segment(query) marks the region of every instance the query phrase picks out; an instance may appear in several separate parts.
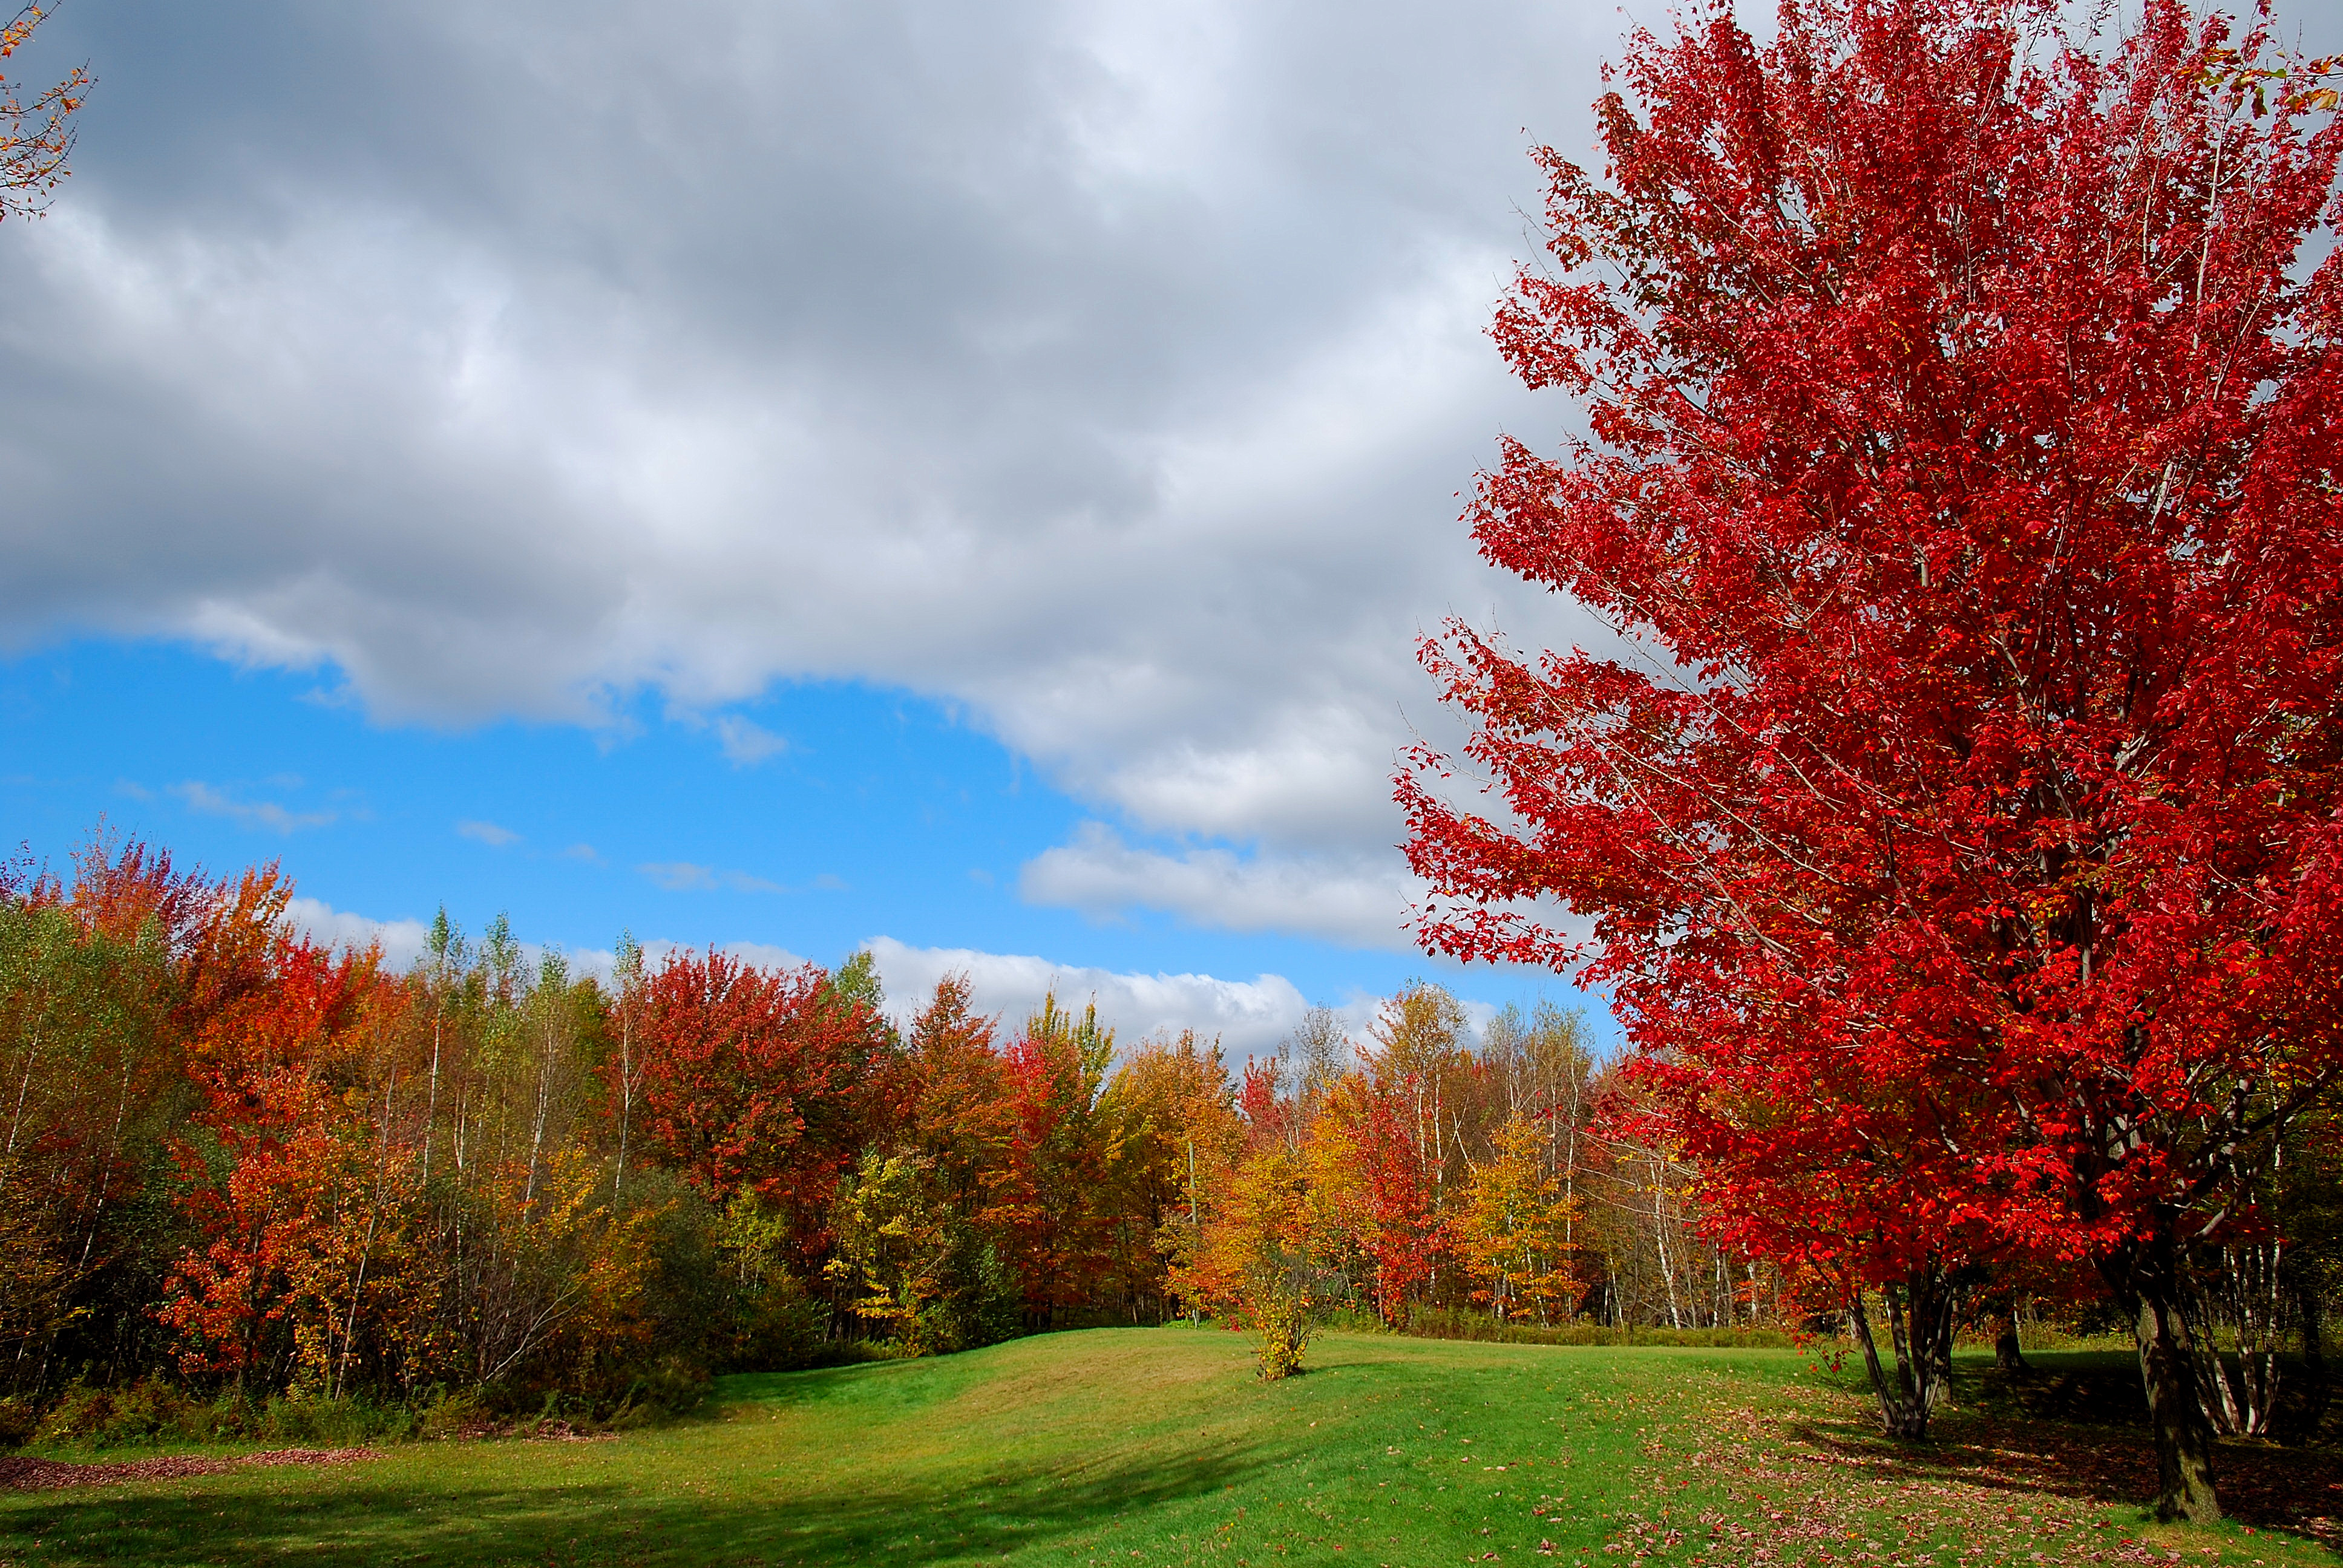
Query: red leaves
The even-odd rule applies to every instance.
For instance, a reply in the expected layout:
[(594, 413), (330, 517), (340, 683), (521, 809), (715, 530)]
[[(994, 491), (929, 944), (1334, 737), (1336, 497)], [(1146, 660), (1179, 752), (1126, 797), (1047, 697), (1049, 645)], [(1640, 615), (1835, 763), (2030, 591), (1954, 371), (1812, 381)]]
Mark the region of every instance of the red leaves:
[(823, 971), (810, 964), (794, 972), (765, 971), (711, 949), (707, 954), (672, 953), (646, 983), (639, 1043), (642, 1083), (639, 1104), (643, 1140), (719, 1204), (745, 1189), (782, 1205), (817, 1231), (839, 1175), (853, 1159), (860, 1072), (878, 1036), (878, 1022), (868, 1005), (835, 996)]
[[(2334, 937), (2343, 678), (2343, 364), (2334, 353), (2343, 263), (2329, 256), (2306, 284), (2288, 270), (2331, 196), (2343, 130), (2302, 124), (2299, 100), (2260, 123), (2203, 86), (2220, 26), (2157, 4), (2114, 58), (2086, 57), (1986, 0), (1813, 1), (1762, 51), (1722, 16), (1636, 45), (1602, 115), (1608, 184), (1547, 152), (1554, 277), (1523, 272), (1493, 334), (1523, 381), (1584, 396), (1594, 437), (1550, 459), (1508, 440), (1467, 516), (1489, 560), (1576, 596), (1640, 643), (1634, 656), (1518, 658), (1459, 624), (1422, 649), (1428, 671), (1477, 727), (1461, 762), (1420, 749), (1398, 782), (1413, 866), (1436, 890), (1419, 929), (1427, 946), (1467, 959), (1571, 964), (1615, 987), (1658, 1102), (1704, 1177), (1717, 1222), (1743, 1244), (1885, 1278), (1926, 1255), (2113, 1255), (2209, 1193), (2343, 1065)], [(1558, 900), (1594, 923), (1584, 943), (1534, 910)], [(2224, 58), (2225, 80), (2270, 63), (2258, 35)], [(1464, 766), (1493, 780), (1493, 802), (1449, 798)]]

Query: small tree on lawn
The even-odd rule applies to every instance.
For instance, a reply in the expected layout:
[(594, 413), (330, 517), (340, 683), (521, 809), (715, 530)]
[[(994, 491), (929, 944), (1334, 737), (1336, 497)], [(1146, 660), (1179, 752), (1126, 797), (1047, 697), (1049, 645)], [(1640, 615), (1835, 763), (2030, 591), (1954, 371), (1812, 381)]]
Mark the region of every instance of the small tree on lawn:
[[(2331, 205), (2338, 150), (2333, 95), (2269, 39), (2157, 0), (2112, 52), (2063, 37), (2054, 8), (1994, 0), (1789, 0), (1775, 43), (1759, 49), (1720, 5), (1693, 13), (1668, 39), (1643, 35), (1599, 112), (1610, 169), (1601, 180), (1548, 152), (1551, 269), (1522, 273), (1495, 335), (1523, 379), (1584, 398), (1591, 431), (1554, 459), (1509, 440), (1470, 513), (1487, 558), (1608, 616), (1622, 646), (1527, 658), (1460, 624), (1423, 648), (1428, 668), (1478, 727), (1466, 753), (1494, 809), (1445, 798), (1458, 765), (1425, 749), (1401, 779), (1414, 867), (1436, 890), (1420, 926), (1428, 945), (1463, 958), (1576, 964), (1610, 987), (1664, 1103), (1784, 1163), (1834, 1127), (1841, 1186), (1711, 1185), (1711, 1213), (1859, 1199), (1893, 1221), (1884, 1270), (1961, 1251), (1961, 1226), (1985, 1221), (1994, 1245), (2088, 1261), (2133, 1315), (2168, 1517), (2217, 1516), (2184, 1299), (2183, 1259), (2237, 1220), (2229, 1197), (2343, 1069), (2335, 933), (2343, 905), (2343, 256), (2300, 260)], [(1543, 899), (1594, 920), (1583, 944), (1538, 912)]]

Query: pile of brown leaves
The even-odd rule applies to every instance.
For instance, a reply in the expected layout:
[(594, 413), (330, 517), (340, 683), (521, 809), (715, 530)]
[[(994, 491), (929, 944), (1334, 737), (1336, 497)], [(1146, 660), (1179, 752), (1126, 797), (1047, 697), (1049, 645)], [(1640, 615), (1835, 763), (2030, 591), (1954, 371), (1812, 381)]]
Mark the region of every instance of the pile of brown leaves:
[(136, 1461), (79, 1463), (20, 1456), (0, 1456), (0, 1490), (35, 1491), (129, 1482), (175, 1479), (252, 1466), (346, 1463), (379, 1457), (372, 1449), (354, 1448), (335, 1450), (293, 1449), (270, 1451), (227, 1458), (172, 1455)]

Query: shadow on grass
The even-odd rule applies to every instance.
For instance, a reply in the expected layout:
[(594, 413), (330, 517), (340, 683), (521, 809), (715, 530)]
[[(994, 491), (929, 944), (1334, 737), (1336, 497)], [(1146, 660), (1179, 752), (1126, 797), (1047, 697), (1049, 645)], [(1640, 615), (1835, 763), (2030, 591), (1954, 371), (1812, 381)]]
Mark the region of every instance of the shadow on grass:
[(1160, 1462), (1088, 1465), (1075, 1474), (998, 1472), (963, 1485), (806, 1495), (778, 1483), (763, 1500), (755, 1483), (721, 1482), (699, 1495), (653, 1494), (612, 1483), (546, 1486), (396, 1484), (353, 1474), (297, 1490), (253, 1491), (196, 1485), (143, 1493), (62, 1491), (9, 1499), (0, 1513), (0, 1559), (44, 1563), (101, 1562), (110, 1564), (257, 1563), (298, 1557), (313, 1562), (571, 1564), (939, 1563), (988, 1558), (1055, 1542), (1111, 1522), (1116, 1514), (1193, 1499), (1239, 1483), (1270, 1461), (1232, 1449)]
[[(2061, 1498), (2088, 1508), (2141, 1509), (2156, 1493), (2157, 1465), (2146, 1430), (1964, 1412), (1940, 1415), (1926, 1444), (1897, 1443), (1869, 1427), (1834, 1422), (1795, 1423), (1785, 1428), (1787, 1435), (1810, 1447), (1804, 1462), (1860, 1467), (1871, 1479), (1894, 1483), (1954, 1482), (1985, 1490)], [(2343, 1550), (2343, 1452), (2332, 1448), (2284, 1448), (2260, 1442), (2222, 1441), (2216, 1454), (2216, 1485), (2227, 1515), (2258, 1528), (2282, 1530)]]

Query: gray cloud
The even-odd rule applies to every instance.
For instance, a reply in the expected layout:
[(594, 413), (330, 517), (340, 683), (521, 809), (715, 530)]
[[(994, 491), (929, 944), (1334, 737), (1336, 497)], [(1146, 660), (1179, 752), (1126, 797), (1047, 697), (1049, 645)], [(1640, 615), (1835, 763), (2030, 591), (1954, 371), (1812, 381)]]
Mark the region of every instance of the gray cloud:
[(957, 700), (1081, 798), (1134, 829), (1245, 845), (1244, 857), (1142, 856), (1078, 840), (1036, 864), (1028, 884), (1056, 901), (1151, 903), (1222, 925), (1212, 884), (1273, 886), (1299, 927), (1365, 941), (1374, 920), (1325, 912), (1397, 870), (1385, 778), (1410, 721), (1436, 723), (1412, 641), (1443, 614), (1502, 615), (1531, 641), (1583, 635), (1571, 611), (1478, 568), (1453, 517), (1499, 427), (1544, 437), (1566, 413), (1513, 390), (1481, 332), (1536, 196), (1528, 142), (1585, 143), (1594, 64), (1622, 25), (1607, 6), (998, 5), (975, 8), (692, 2), (645, 14), (601, 0), (362, 8), (125, 2), (61, 14), (34, 63), (89, 57), (100, 75), (72, 186), (51, 219), (0, 234), (0, 470), (8, 484), (0, 637), (19, 644), (75, 628), (190, 636), (239, 660), (338, 669), (354, 697), (389, 719), (462, 723), (509, 713), (600, 722), (614, 695), (657, 689), (745, 765), (781, 744), (720, 709), (788, 677), (864, 678)]

